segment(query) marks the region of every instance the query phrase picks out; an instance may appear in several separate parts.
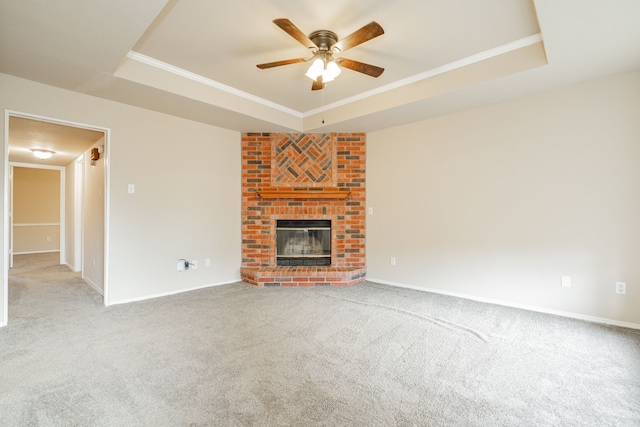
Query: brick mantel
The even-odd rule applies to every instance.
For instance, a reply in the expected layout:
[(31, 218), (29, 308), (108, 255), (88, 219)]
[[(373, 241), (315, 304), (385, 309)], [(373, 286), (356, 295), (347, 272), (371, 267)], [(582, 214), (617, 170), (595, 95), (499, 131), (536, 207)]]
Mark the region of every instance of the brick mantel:
[[(245, 282), (257, 285), (307, 286), (312, 285), (350, 285), (363, 281), (366, 273), (365, 260), (365, 187), (366, 135), (361, 133), (341, 133), (319, 134), (243, 133), (242, 138), (242, 255), (241, 277)], [(277, 219), (330, 219), (332, 226), (331, 266), (321, 267), (276, 267), (275, 228)]]

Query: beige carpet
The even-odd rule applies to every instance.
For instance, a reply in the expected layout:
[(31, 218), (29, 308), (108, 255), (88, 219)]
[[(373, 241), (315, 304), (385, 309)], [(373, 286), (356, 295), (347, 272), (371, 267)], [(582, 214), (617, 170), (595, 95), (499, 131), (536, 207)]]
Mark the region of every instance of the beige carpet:
[(9, 326), (0, 329), (0, 426), (410, 426), (640, 426), (640, 332), (369, 283), (347, 288), (317, 288), (311, 289), (257, 288), (238, 283), (148, 301), (104, 308), (97, 293), (74, 274), (43, 256), (18, 256), (10, 278)]

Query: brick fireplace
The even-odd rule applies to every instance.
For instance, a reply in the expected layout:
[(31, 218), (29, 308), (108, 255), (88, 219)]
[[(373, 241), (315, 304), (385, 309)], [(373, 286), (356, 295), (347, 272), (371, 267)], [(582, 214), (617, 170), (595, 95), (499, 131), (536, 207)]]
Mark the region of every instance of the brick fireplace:
[[(364, 280), (366, 272), (365, 257), (365, 185), (366, 135), (361, 133), (243, 133), (242, 138), (242, 255), (241, 277), (244, 282), (259, 286), (308, 286), (323, 285), (342, 286), (355, 284)], [(331, 224), (330, 264), (321, 266), (278, 266), (276, 260), (276, 224), (285, 220), (323, 220)]]

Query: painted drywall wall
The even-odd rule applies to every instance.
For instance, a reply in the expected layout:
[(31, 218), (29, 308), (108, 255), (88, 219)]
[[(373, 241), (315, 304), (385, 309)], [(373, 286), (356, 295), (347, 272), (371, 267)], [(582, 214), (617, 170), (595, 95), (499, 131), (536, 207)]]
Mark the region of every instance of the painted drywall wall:
[(50, 252), (60, 252), (60, 226), (33, 225), (35, 226), (15, 226), (13, 230), (14, 231), (13, 242), (13, 251), (14, 255), (32, 254)]
[(13, 211), (14, 227), (13, 248), (14, 254), (49, 252), (60, 251), (60, 170), (14, 167), (13, 192)]
[[(83, 247), (82, 242), (83, 232), (82, 227), (83, 221), (84, 173), (84, 159), (85, 155), (84, 153), (74, 161), (65, 167), (65, 181), (66, 185), (65, 192), (65, 250), (66, 259), (64, 261), (67, 266), (75, 272), (82, 272), (82, 253)], [(104, 193), (104, 184), (103, 186), (103, 195)]]
[(83, 253), (83, 278), (104, 295), (104, 227), (105, 221), (104, 212), (105, 200), (104, 191), (105, 187), (104, 172), (104, 153), (100, 154), (97, 160), (91, 160), (91, 150), (106, 145), (103, 137), (84, 153), (83, 170), (84, 181), (83, 190), (83, 243), (82, 247)]
[[(368, 134), (367, 203), (374, 213), (367, 216), (367, 253), (368, 277), (373, 280), (476, 297), (511, 304), (613, 320), (622, 323), (640, 324), (640, 119), (640, 71), (483, 108), (467, 111)], [(627, 282), (627, 295), (615, 294), (615, 281)], [(561, 287), (562, 275), (571, 277), (571, 288)], [(396, 258), (396, 266), (390, 265), (391, 256)]]
[[(106, 269), (109, 304), (122, 302), (239, 280), (240, 254), (240, 133), (61, 89), (14, 77), (0, 74), (0, 108), (109, 129), (111, 133), (105, 160), (109, 163), (108, 192), (108, 262)], [(178, 258), (200, 259), (200, 269), (179, 273), (176, 267)], [(135, 194), (127, 193), (128, 184), (135, 184)], [(211, 267), (203, 267), (205, 258), (211, 258)], [(3, 255), (1, 267), (5, 268)]]
[(76, 163), (74, 161), (65, 167), (65, 253), (65, 258), (63, 261), (68, 267), (74, 271), (78, 271), (79, 267), (74, 264), (76, 252), (75, 243), (75, 235), (76, 231), (74, 228), (76, 217), (75, 206), (76, 208), (76, 197), (75, 193), (76, 183)]

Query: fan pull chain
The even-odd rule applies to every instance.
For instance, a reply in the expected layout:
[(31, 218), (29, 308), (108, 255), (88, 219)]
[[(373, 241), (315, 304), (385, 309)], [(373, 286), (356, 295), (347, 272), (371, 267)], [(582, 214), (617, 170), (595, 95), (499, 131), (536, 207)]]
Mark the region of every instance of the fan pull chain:
[(322, 124), (326, 123), (325, 122), (324, 118), (325, 110), (325, 94), (326, 86), (325, 84), (325, 88), (322, 89)]

